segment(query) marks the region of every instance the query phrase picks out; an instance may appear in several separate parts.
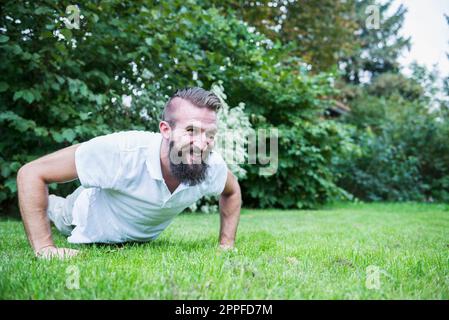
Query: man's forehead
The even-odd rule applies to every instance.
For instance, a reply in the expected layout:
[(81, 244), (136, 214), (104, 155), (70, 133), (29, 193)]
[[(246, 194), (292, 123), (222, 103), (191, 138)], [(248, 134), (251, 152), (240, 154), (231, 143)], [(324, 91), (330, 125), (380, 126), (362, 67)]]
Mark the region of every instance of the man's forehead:
[(179, 99), (176, 103), (173, 111), (173, 115), (176, 120), (177, 126), (181, 125), (185, 127), (192, 126), (206, 128), (216, 127), (216, 120), (217, 122), (216, 112), (205, 107), (201, 108), (194, 105), (188, 101), (183, 99)]

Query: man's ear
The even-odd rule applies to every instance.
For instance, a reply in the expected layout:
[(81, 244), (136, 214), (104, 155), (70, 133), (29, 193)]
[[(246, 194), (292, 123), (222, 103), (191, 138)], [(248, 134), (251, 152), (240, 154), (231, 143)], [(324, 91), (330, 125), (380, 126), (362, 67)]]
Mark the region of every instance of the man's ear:
[(171, 132), (171, 128), (168, 122), (164, 121), (160, 121), (159, 125), (160, 133), (162, 134), (163, 138), (168, 140), (170, 138)]

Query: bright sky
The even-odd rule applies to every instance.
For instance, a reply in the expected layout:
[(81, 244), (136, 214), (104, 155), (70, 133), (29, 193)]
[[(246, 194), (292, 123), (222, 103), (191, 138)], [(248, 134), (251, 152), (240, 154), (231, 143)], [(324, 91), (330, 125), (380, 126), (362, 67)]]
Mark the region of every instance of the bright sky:
[(414, 60), (421, 64), (424, 64), (430, 68), (436, 63), (440, 72), (440, 76), (449, 76), (449, 60), (446, 55), (449, 51), (449, 27), (443, 14), (449, 15), (449, 0), (396, 0), (396, 6), (402, 4), (408, 8), (402, 32), (402, 34), (411, 37), (412, 46), (410, 52), (404, 54), (400, 61), (404, 67)]

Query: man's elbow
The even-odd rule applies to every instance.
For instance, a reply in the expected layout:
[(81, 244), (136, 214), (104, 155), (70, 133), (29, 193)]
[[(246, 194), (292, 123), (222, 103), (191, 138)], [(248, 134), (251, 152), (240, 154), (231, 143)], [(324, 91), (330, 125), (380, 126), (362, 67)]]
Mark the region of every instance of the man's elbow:
[(31, 163), (28, 163), (19, 168), (16, 178), (17, 183), (17, 187), (18, 187), (26, 181), (29, 181), (30, 179), (39, 178), (39, 172), (37, 168)]
[(223, 193), (221, 194), (221, 198), (224, 200), (231, 200), (232, 198), (232, 201), (238, 203), (240, 207), (242, 203), (242, 197), (240, 188), (238, 184), (229, 192)]
[(29, 163), (28, 163), (19, 168), (18, 172), (17, 173), (17, 182), (24, 180), (30, 174), (31, 170)]

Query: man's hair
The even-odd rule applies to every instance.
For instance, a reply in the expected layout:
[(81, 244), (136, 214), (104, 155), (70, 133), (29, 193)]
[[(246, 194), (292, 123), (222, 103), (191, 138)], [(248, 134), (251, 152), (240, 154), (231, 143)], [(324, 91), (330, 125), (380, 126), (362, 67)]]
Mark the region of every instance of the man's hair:
[(175, 120), (172, 115), (175, 108), (175, 104), (173, 103), (173, 99), (178, 98), (188, 101), (197, 107), (202, 108), (207, 108), (216, 112), (221, 108), (221, 104), (220, 100), (213, 92), (205, 90), (201, 88), (197, 87), (187, 88), (178, 90), (169, 100), (165, 106), (162, 115), (162, 120), (168, 122), (171, 126), (175, 126)]

